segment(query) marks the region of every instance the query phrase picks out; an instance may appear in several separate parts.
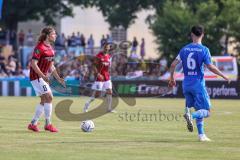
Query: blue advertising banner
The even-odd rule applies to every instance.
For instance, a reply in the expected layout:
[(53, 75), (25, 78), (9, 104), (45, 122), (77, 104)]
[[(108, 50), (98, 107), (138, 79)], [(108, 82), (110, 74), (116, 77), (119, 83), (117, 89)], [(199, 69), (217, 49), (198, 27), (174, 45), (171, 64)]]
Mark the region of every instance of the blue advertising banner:
[(0, 20), (2, 17), (2, 10), (3, 0), (0, 0)]

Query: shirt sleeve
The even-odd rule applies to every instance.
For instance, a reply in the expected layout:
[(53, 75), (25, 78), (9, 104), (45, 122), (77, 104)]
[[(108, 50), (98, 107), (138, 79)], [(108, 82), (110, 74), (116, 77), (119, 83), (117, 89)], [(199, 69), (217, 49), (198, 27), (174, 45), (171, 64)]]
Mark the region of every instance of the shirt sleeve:
[(212, 64), (211, 56), (210, 52), (208, 48), (206, 48), (205, 53), (206, 51), (203, 61), (205, 62), (203, 63), (207, 65)]
[(181, 59), (180, 55), (183, 49), (181, 49), (178, 54), (176, 58), (175, 59), (179, 61), (181, 61)]
[(179, 53), (175, 59), (178, 59), (176, 60), (181, 61), (180, 55)]
[(39, 47), (35, 47), (35, 48), (32, 55), (32, 59), (34, 59), (39, 60), (42, 54), (41, 49), (40, 51)]

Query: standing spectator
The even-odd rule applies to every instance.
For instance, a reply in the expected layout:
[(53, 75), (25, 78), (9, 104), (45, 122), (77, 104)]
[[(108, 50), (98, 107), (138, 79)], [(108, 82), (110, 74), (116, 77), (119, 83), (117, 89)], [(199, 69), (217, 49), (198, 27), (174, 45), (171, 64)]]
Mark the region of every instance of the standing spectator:
[(140, 49), (140, 53), (142, 60), (144, 59), (145, 55), (145, 39), (143, 37), (141, 42)]
[(62, 35), (57, 36), (55, 43), (55, 47), (56, 46), (60, 47), (65, 48), (65, 43), (66, 41), (64, 33), (60, 34)]
[(26, 36), (26, 40), (27, 46), (31, 46), (30, 47), (34, 45), (34, 40), (33, 36), (32, 31), (33, 30), (29, 29), (27, 35)]
[(82, 52), (83, 54), (83, 49), (82, 45), (80, 32), (77, 32), (76, 41), (77, 48), (76, 52), (76, 56), (79, 56)]
[(71, 45), (71, 37), (69, 35), (67, 38), (67, 47), (70, 47)]
[(12, 45), (14, 50), (18, 49), (17, 48), (16, 44), (17, 40), (17, 36), (16, 31), (12, 30), (11, 32), (10, 30), (10, 45)]
[(56, 40), (54, 45), (56, 46), (54, 47), (61, 47), (60, 40), (61, 37), (59, 36), (57, 36)]
[(10, 30), (8, 28), (6, 31), (6, 45), (9, 45), (10, 43)]
[(66, 46), (66, 38), (64, 33), (62, 33), (60, 37), (59, 35), (60, 39), (60, 45), (65, 48)]
[(30, 65), (31, 65), (29, 60), (27, 67), (28, 68), (26, 68), (22, 70), (22, 74), (26, 77), (29, 77), (30, 71)]
[(108, 43), (112, 43), (112, 41), (113, 41), (111, 36), (108, 34), (106, 35), (106, 39)]
[(135, 36), (132, 42), (132, 45), (131, 54), (136, 54), (138, 43), (137, 39), (136, 38)]
[(85, 52), (86, 42), (85, 43), (85, 38), (83, 34), (81, 34), (81, 45), (83, 49), (83, 52)]
[(92, 34), (91, 34), (88, 40), (88, 48), (90, 49), (90, 53), (93, 55), (94, 44), (94, 40)]
[(57, 36), (55, 43), (56, 58), (57, 59), (60, 57), (58, 56), (62, 56), (66, 54), (65, 42), (66, 42), (65, 36), (63, 32), (61, 35)]
[(107, 41), (107, 40), (103, 34), (100, 42), (100, 47), (102, 48)]
[(25, 35), (24, 30), (23, 32), (22, 28), (18, 34), (18, 42), (19, 46), (23, 46), (24, 45)]
[(77, 32), (76, 41), (76, 45), (80, 47), (81, 45), (81, 39), (80, 32)]
[(72, 47), (76, 47), (77, 45), (77, 39), (74, 32), (73, 31), (71, 38), (70, 37), (71, 41), (70, 47), (71, 46)]
[(74, 53), (75, 56), (76, 50), (76, 46), (77, 48), (76, 43), (77, 45), (76, 41), (76, 37), (74, 32), (73, 31), (72, 35), (69, 40), (68, 45), (69, 43), (68, 49), (68, 53)]

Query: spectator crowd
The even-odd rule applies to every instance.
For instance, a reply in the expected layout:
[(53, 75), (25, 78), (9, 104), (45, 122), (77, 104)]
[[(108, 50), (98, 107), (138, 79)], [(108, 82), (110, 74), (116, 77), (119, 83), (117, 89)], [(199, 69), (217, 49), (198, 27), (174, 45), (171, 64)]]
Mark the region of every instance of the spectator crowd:
[[(55, 44), (56, 57), (55, 60), (56, 65), (59, 66), (60, 72), (64, 77), (79, 79), (85, 81), (94, 80), (94, 77), (92, 69), (92, 57), (100, 51), (102, 47), (105, 42), (113, 42), (112, 38), (109, 34), (103, 35), (99, 43), (96, 43), (92, 34), (88, 37), (87, 39), (83, 33), (77, 32), (67, 36), (63, 33), (57, 36)], [(147, 61), (145, 58), (146, 54), (145, 45), (145, 41), (143, 37), (139, 43), (135, 36), (131, 42), (131, 47), (124, 52), (118, 53), (120, 51), (113, 51), (112, 63), (111, 68), (111, 72), (112, 78), (120, 77), (124, 77), (131, 74), (138, 73), (142, 76), (150, 78), (156, 78), (164, 75), (167, 71), (167, 60), (164, 58), (156, 60), (151, 59)], [(0, 54), (0, 77), (28, 77), (29, 75), (31, 52), (35, 44), (34, 36), (30, 28), (26, 34), (22, 29), (17, 35), (15, 32), (6, 32), (6, 40), (4, 44), (3, 41), (0, 41), (1, 45), (1, 49), (8, 45), (12, 46), (13, 50), (13, 53), (7, 57)], [(27, 56), (21, 56), (23, 55), (27, 47), (30, 51)], [(1, 33), (0, 38), (1, 40)]]

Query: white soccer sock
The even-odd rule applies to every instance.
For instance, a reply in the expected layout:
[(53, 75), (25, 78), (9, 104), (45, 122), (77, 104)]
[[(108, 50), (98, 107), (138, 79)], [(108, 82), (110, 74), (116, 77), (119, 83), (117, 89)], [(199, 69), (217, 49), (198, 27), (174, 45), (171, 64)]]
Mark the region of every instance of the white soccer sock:
[(108, 107), (108, 111), (111, 111), (112, 109), (112, 95), (111, 94), (107, 94), (107, 99)]
[(91, 97), (90, 98), (85, 104), (84, 108), (84, 112), (87, 112), (88, 108), (89, 110), (90, 104), (90, 103), (94, 101), (95, 99), (95, 97), (93, 96)]
[(35, 114), (31, 122), (33, 125), (37, 125), (37, 123), (43, 112), (44, 108), (44, 106), (40, 104), (39, 103), (36, 107), (35, 112)]
[(44, 110), (46, 122), (46, 125), (51, 124), (51, 120), (52, 108), (52, 103), (44, 103)]
[(185, 113), (190, 113), (190, 108), (186, 107), (185, 108)]

